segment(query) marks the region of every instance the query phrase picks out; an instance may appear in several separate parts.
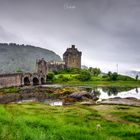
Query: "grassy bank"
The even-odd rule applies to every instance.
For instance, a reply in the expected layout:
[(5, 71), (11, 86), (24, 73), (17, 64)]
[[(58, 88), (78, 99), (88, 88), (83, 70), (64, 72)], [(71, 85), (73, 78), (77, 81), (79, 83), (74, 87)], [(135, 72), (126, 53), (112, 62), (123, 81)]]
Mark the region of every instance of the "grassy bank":
[(25, 104), (16, 104), (0, 105), (0, 139), (3, 140), (138, 140), (140, 137), (140, 108), (136, 107), (120, 106), (110, 106), (106, 105), (90, 106), (86, 106), (78, 105), (63, 107), (52, 107), (44, 104), (32, 103), (27, 103)]
[(5, 94), (12, 93), (10, 94), (14, 93), (18, 93), (20, 89), (17, 87), (10, 87), (8, 88), (1, 88), (0, 90), (0, 94)]
[(68, 85), (82, 85), (85, 86), (83, 85), (87, 86), (85, 85), (94, 86), (120, 86), (135, 87), (140, 87), (140, 81), (86, 81), (82, 82), (77, 80), (74, 81), (60, 82), (57, 81), (53, 83)]
[(105, 77), (105, 78), (101, 76), (92, 76), (90, 80), (85, 81), (81, 81), (77, 79), (76, 78), (77, 74), (58, 74), (57, 76), (56, 74), (52, 83), (64, 84), (69, 85), (83, 85), (98, 86), (121, 86), (136, 87), (140, 87), (140, 80), (137, 80), (137, 81), (134, 79), (130, 78), (127, 76), (122, 76), (122, 75), (118, 77), (118, 80), (114, 81), (107, 80), (109, 79)]

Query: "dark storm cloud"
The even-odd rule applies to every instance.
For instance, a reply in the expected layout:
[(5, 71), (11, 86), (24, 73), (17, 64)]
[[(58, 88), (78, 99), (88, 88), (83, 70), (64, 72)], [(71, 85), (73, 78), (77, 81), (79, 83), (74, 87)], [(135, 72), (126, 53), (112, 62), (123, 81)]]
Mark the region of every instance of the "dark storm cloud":
[[(76, 44), (79, 49), (83, 51), (83, 55), (82, 62), (90, 66), (97, 66), (107, 70), (111, 69), (114, 70), (117, 63), (120, 65), (121, 69), (140, 69), (140, 63), (139, 65), (140, 58), (139, 54), (140, 50), (139, 44), (140, 44), (140, 0), (0, 0), (0, 23), (2, 28), (0, 28), (0, 41), (24, 43), (28, 44), (37, 45), (46, 48), (51, 49), (58, 53), (62, 55), (66, 48), (72, 44)], [(5, 31), (7, 31), (11, 34), (17, 36), (12, 38), (12, 37), (8, 35)]]

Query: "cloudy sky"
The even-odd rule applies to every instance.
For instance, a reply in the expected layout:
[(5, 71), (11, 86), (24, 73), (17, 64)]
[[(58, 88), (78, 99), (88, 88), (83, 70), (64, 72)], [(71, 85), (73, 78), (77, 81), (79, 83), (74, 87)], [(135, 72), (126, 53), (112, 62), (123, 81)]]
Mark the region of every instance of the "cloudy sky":
[(66, 49), (66, 48), (71, 46), (71, 44), (75, 44), (78, 49), (83, 52), (82, 60), (82, 64), (87, 66), (98, 67), (105, 71), (111, 70), (116, 72), (116, 63), (119, 67), (119, 71), (128, 70), (140, 70), (140, 4), (140, 0), (0, 0), (0, 42), (15, 42), (21, 44), (28, 44), (38, 46), (49, 49), (54, 51), (61, 56)]

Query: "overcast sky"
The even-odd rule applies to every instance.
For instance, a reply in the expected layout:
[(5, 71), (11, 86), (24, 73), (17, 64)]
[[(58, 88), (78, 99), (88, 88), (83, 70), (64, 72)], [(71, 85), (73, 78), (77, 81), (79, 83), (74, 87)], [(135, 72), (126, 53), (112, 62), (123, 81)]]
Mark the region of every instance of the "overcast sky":
[(66, 48), (71, 46), (71, 44), (75, 44), (78, 49), (83, 52), (82, 59), (82, 64), (87, 66), (98, 67), (105, 71), (111, 70), (116, 72), (116, 64), (120, 65), (119, 66), (119, 71), (126, 70), (140, 70), (140, 4), (140, 0), (0, 0), (0, 42), (15, 42), (21, 44), (26, 44), (33, 45), (52, 50), (58, 54), (62, 57), (62, 55)]

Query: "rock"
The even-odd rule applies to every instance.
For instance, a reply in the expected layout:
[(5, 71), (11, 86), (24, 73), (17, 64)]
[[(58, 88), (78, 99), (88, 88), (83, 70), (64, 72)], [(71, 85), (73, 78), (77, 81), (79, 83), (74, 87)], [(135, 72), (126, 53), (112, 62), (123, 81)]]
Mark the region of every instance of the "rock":
[(95, 102), (96, 101), (100, 98), (95, 95), (93, 95), (92, 98)]
[(96, 101), (99, 99), (99, 93), (95, 91), (90, 92), (89, 94), (95, 102)]
[(89, 99), (92, 99), (92, 96), (88, 93), (84, 91), (80, 91), (82, 92), (75, 92), (69, 95), (69, 97), (74, 98), (78, 100), (80, 100), (84, 98), (85, 97)]

